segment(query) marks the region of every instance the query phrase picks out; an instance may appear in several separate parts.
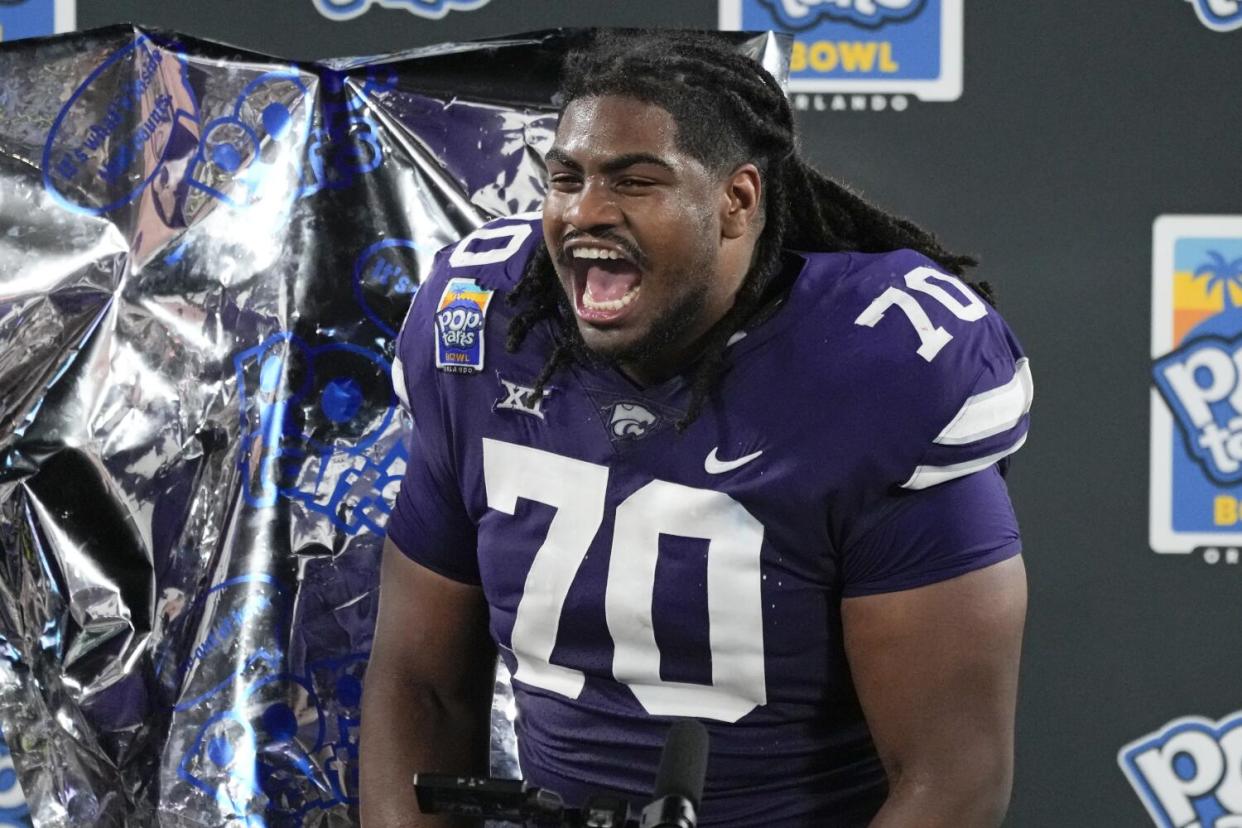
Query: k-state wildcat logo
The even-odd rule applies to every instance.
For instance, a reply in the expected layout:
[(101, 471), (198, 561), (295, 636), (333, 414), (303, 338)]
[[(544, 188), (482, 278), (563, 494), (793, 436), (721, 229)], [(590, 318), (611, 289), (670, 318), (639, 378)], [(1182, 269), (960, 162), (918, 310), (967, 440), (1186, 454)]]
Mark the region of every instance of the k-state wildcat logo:
[(609, 418), (609, 423), (612, 435), (616, 438), (626, 439), (642, 437), (658, 422), (659, 418), (652, 412), (640, 404), (631, 402), (622, 402), (613, 406)]
[(353, 19), (363, 14), (374, 4), (385, 8), (404, 9), (420, 17), (431, 19), (441, 19), (451, 11), (473, 11), (487, 4), (490, 0), (314, 0), (315, 5), (320, 14), (333, 20), (341, 21)]
[(1216, 31), (1225, 32), (1236, 30), (1242, 27), (1242, 0), (1186, 0), (1192, 3), (1199, 18), (1205, 26)]
[(765, 5), (771, 8), (773, 16), (792, 30), (808, 29), (821, 21), (846, 21), (869, 28), (877, 28), (893, 21), (908, 19), (918, 14), (925, 4), (925, 0), (759, 0)]

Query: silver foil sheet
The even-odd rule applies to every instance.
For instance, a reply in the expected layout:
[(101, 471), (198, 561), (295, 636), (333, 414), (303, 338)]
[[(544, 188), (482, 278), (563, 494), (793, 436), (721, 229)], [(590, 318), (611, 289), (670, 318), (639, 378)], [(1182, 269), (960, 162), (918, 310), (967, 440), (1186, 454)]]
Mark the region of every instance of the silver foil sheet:
[[(0, 713), (35, 825), (334, 826), (356, 823), (359, 704), (377, 604), (378, 560), (387, 516), (404, 471), (408, 423), (389, 382), (396, 331), (435, 252), (493, 216), (538, 209), (544, 190), (542, 157), (556, 125), (552, 99), (560, 57), (587, 33), (563, 31), (422, 49), (389, 57), (298, 65), (168, 33), (117, 27), (90, 33), (0, 45), (0, 653)], [(502, 670), (494, 706), (493, 773), (517, 777), (511, 693)], [(780, 68), (780, 49), (766, 36), (739, 41)]]

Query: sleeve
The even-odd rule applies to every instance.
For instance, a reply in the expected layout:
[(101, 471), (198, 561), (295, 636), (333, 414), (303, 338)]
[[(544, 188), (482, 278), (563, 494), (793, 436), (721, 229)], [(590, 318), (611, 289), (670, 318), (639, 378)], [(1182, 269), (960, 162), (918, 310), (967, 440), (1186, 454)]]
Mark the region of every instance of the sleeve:
[(853, 332), (868, 358), (861, 360), (874, 393), (862, 405), (860, 432), (871, 436), (859, 498), (843, 522), (840, 546), (844, 596), (908, 589), (951, 578), (1016, 555), (1021, 550), (1017, 524), (1003, 477), (1010, 456), (1022, 447), (1028, 434), (1033, 385), (1029, 361), (1003, 319), (959, 280), (938, 270), (929, 260), (908, 250), (879, 259), (863, 275), (864, 290), (857, 294)]
[(480, 576), (477, 561), (477, 542), (476, 527), (467, 515), (456, 483), (437, 470), (438, 463), (428, 457), (427, 439), (417, 421), (411, 438), (408, 465), (388, 526), (388, 536), (402, 553), (417, 563), (450, 579), (469, 584), (480, 584)]
[(407, 469), (388, 524), (388, 537), (400, 551), (412, 560), (444, 576), (465, 583), (476, 584), (480, 582), (477, 560), (477, 530), (465, 507), (451, 452), (451, 435), (444, 418), (439, 379), (434, 368), (434, 303), (444, 285), (447, 254), (441, 251), (429, 277), (417, 293), (399, 335), (392, 377), (396, 392), (414, 416), (414, 429), (410, 437)]
[(1002, 323), (998, 323), (1001, 328), (993, 333), (992, 341), (980, 347), (980, 363), (975, 381), (951, 418), (931, 441), (909, 477), (901, 483), (902, 488), (913, 490), (924, 489), (977, 472), (999, 462), (1003, 463), (1025, 443), (1029, 428), (1029, 413), (1033, 397), (1033, 384), (1029, 362)]
[(895, 490), (873, 505), (870, 526), (843, 549), (843, 598), (910, 589), (953, 578), (1013, 557), (1022, 550), (1017, 522), (1000, 469), (994, 464), (987, 469), (921, 490), (911, 491)]

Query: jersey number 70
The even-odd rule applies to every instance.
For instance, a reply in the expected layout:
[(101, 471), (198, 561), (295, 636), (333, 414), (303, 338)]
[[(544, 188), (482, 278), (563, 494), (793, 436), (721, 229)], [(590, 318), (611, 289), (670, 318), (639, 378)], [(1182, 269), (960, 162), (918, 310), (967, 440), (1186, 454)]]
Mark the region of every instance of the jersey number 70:
[[(742, 505), (725, 493), (653, 479), (623, 500), (615, 510), (613, 538), (604, 598), (607, 625), (614, 644), (613, 677), (630, 687), (643, 708), (652, 715), (699, 717), (734, 722), (766, 701), (760, 559), (765, 528)], [(582, 671), (550, 662), (566, 597), (605, 515), (609, 467), (524, 446), (483, 438), (484, 476), (489, 508), (512, 515), (520, 498), (549, 505), (557, 509), (525, 580), (509, 641), (517, 661), (514, 680), (576, 699), (586, 683)], [(712, 685), (667, 681), (660, 677), (660, 655), (653, 628), (652, 604), (660, 534), (708, 540), (707, 588)]]
[[(934, 325), (926, 312), (911, 293), (896, 287), (889, 287), (874, 300), (855, 320), (856, 325), (873, 327), (883, 319), (888, 308), (896, 306), (904, 313), (919, 338), (920, 344), (915, 352), (929, 363), (953, 337), (945, 328)], [(946, 308), (957, 318), (967, 322), (975, 322), (988, 314), (987, 306), (972, 290), (958, 279), (928, 267), (919, 267), (905, 274), (904, 280), (908, 289), (930, 297)], [(933, 278), (948, 282), (965, 301), (960, 300), (944, 288), (932, 281)]]

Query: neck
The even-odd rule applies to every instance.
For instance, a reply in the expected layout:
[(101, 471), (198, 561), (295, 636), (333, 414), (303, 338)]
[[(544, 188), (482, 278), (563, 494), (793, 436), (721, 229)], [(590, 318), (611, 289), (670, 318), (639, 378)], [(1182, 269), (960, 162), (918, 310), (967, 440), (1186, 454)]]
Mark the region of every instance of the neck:
[(733, 287), (720, 298), (705, 297), (710, 312), (703, 315), (694, 329), (681, 341), (668, 343), (653, 353), (636, 360), (618, 360), (617, 367), (630, 380), (643, 387), (659, 384), (679, 374), (689, 373), (704, 355), (713, 348), (723, 347), (723, 341), (733, 334), (743, 320), (736, 318), (737, 297), (746, 277), (744, 272), (740, 277), (730, 278), (727, 283)]

